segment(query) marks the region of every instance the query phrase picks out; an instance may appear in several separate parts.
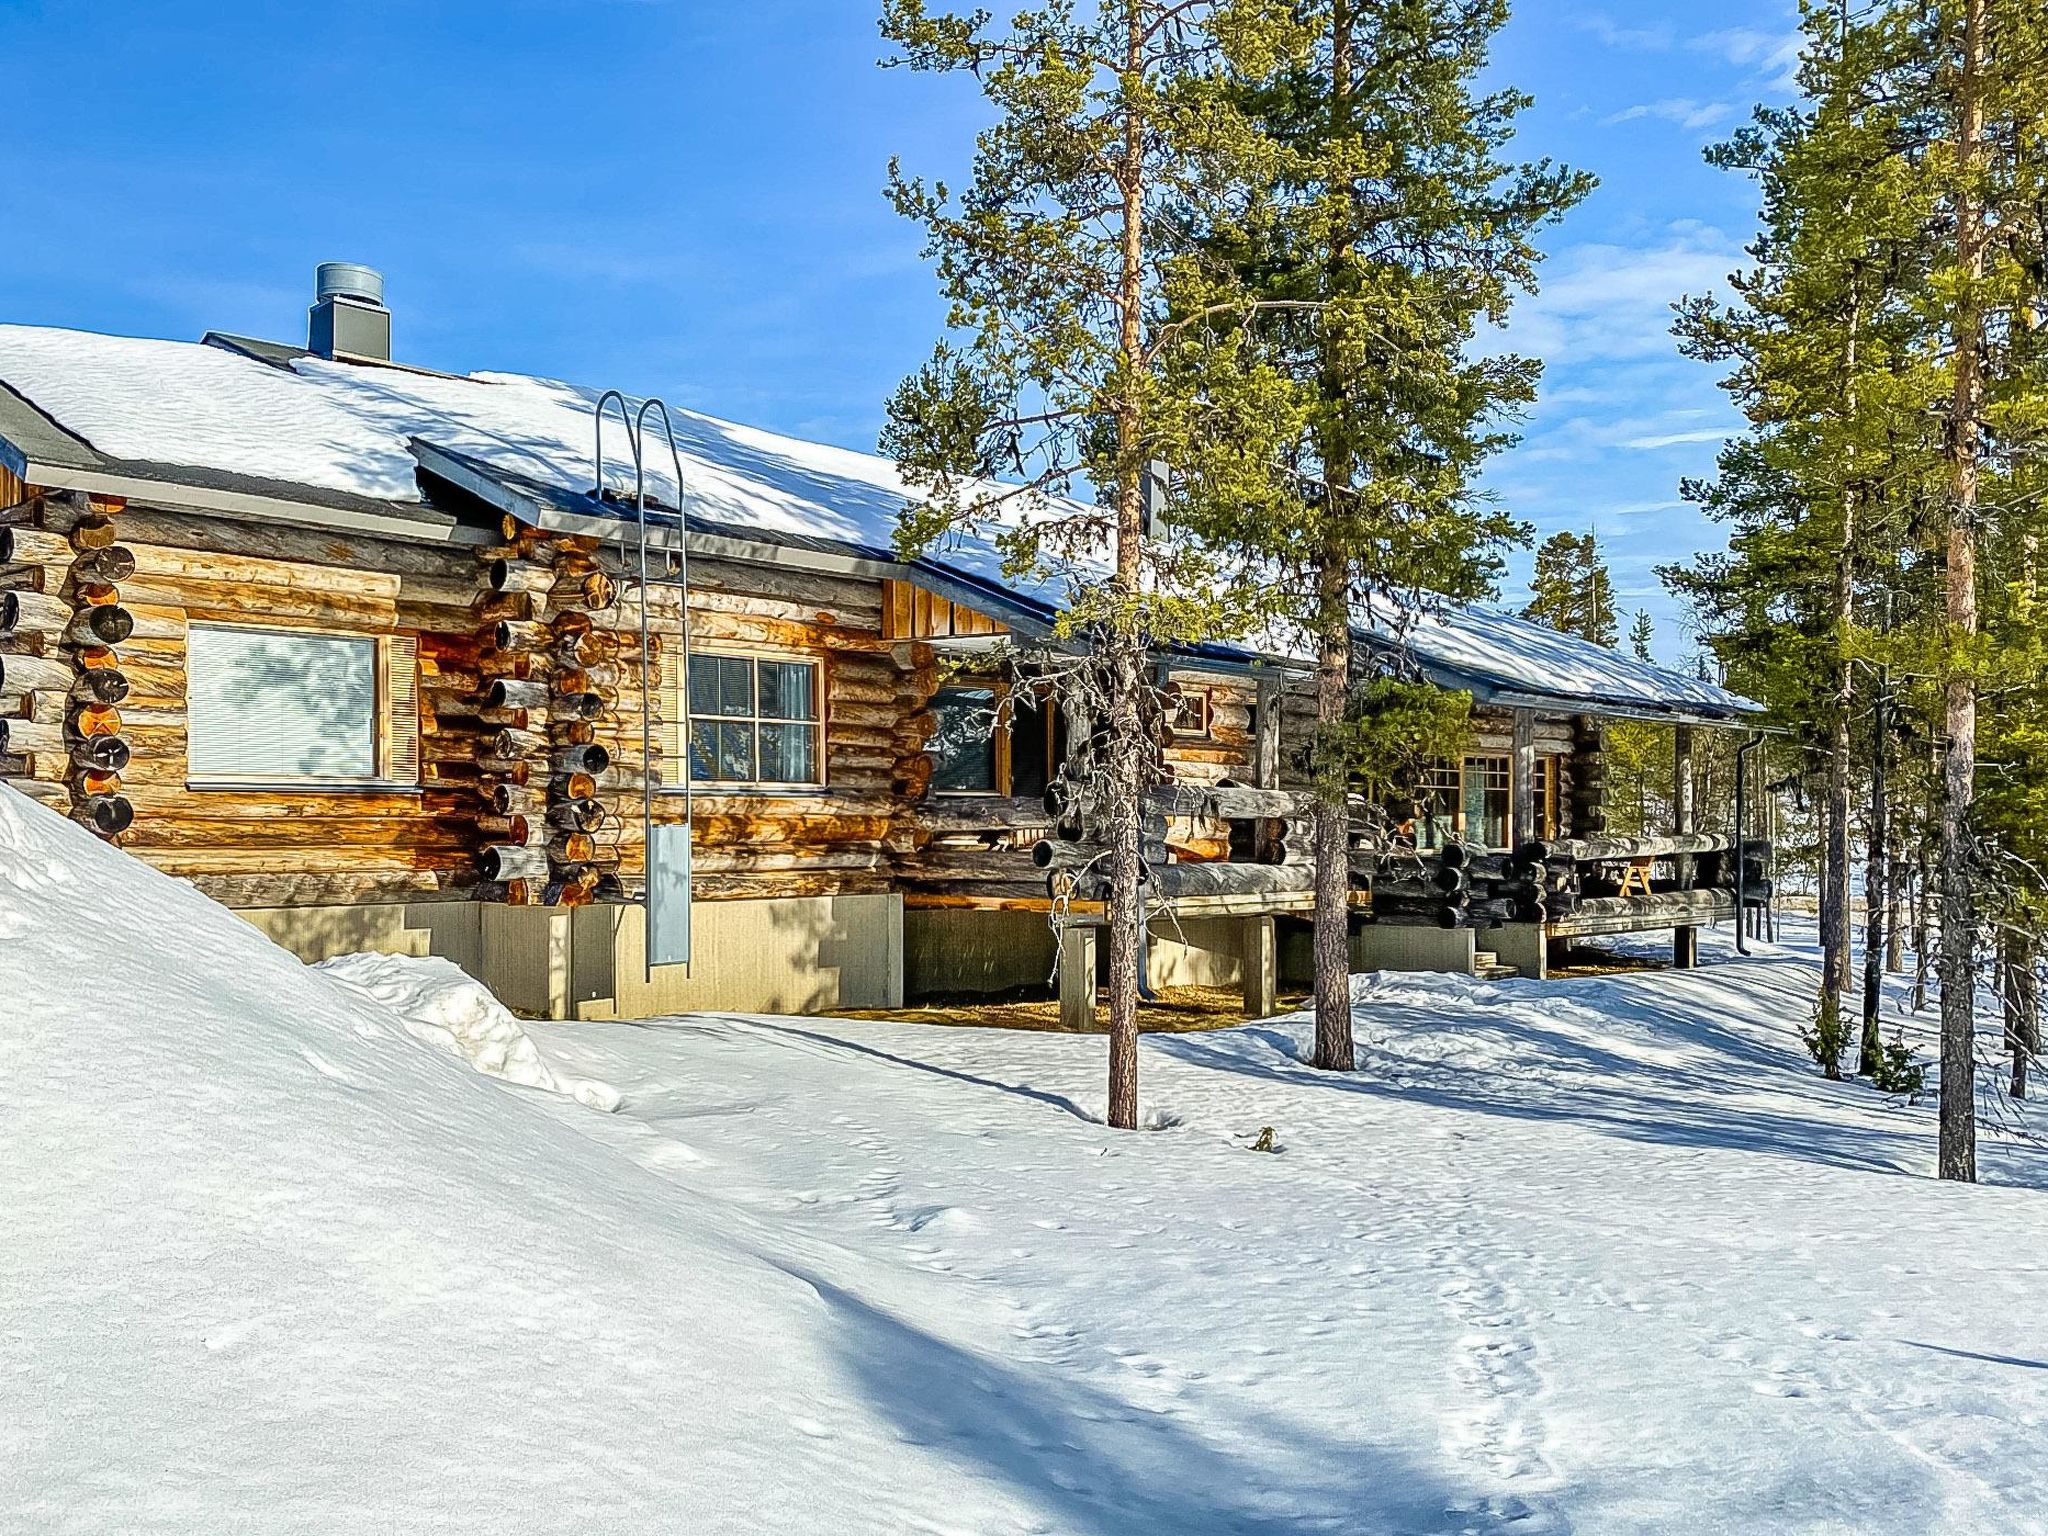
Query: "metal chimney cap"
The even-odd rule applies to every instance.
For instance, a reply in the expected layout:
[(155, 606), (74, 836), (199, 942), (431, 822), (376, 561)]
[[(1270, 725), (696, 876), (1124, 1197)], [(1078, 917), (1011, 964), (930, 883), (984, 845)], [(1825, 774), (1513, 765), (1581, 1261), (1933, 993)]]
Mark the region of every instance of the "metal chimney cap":
[(335, 298), (344, 298), (382, 307), (384, 299), (384, 280), (380, 272), (365, 265), (343, 262), (320, 263), (316, 269), (316, 303)]

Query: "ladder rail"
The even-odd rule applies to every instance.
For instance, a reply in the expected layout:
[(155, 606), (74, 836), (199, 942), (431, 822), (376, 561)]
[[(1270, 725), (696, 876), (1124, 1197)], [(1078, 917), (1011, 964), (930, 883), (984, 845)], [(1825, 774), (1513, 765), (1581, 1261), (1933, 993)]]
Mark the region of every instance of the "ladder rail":
[[(681, 595), (677, 622), (679, 653), (677, 763), (683, 798), (683, 844), (687, 854), (694, 834), (694, 773), (687, 733), (680, 729), (687, 714), (690, 662), (689, 608), (690, 580), (683, 470), (669, 409), (659, 397), (650, 397), (643, 402), (635, 416), (636, 474), (635, 506), (638, 540), (642, 757), (643, 832), (651, 901), (656, 781), (652, 744), (652, 691), (648, 594), (650, 589), (645, 452), (650, 412), (658, 411), (673, 465), (677, 517), (674, 568), (664, 572), (663, 586), (679, 589)], [(651, 947), (647, 953), (647, 979), (652, 980), (653, 964)]]

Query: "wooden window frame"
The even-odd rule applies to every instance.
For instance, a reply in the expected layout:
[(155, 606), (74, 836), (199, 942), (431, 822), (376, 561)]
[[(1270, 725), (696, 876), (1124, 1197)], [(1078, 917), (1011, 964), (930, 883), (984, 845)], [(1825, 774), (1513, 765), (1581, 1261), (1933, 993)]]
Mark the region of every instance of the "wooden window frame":
[(1558, 817), (1560, 774), (1563, 761), (1563, 754), (1545, 753), (1534, 756), (1535, 776), (1532, 795), (1538, 825), (1531, 829), (1517, 829), (1517, 842), (1533, 839), (1546, 840), (1558, 837), (1561, 825)]
[[(1494, 770), (1498, 781), (1482, 785), (1482, 789), (1507, 793), (1507, 803), (1502, 823), (1507, 835), (1507, 848), (1486, 851), (1509, 851), (1520, 834), (1515, 826), (1513, 764), (1512, 755), (1497, 753), (1468, 753), (1457, 760), (1433, 763), (1426, 769), (1423, 783), (1418, 786), (1418, 798), (1428, 803), (1427, 796), (1448, 791), (1451, 795), (1450, 836), (1460, 842), (1471, 842), (1471, 829), (1465, 808), (1472, 764), (1485, 763), (1502, 765)], [(1420, 849), (1442, 846), (1424, 843), (1418, 827), (1416, 846)], [(1555, 806), (1555, 783), (1553, 774), (1551, 797)]]
[[(1172, 713), (1169, 718), (1169, 725), (1175, 740), (1191, 742), (1213, 740), (1213, 693), (1209, 687), (1175, 685), (1175, 691), (1172, 695)], [(1198, 725), (1184, 726), (1181, 722), (1182, 712), (1193, 705), (1198, 716)]]
[(1012, 797), (1014, 762), (1011, 723), (1006, 712), (1013, 688), (1009, 680), (962, 676), (946, 680), (934, 693), (933, 697), (948, 690), (985, 689), (992, 691), (997, 724), (992, 734), (994, 788), (986, 790), (933, 788), (930, 793), (933, 798), (969, 800), (998, 800)]
[[(206, 619), (186, 624), (182, 661), (189, 681), (185, 719), (186, 787), (189, 792), (211, 794), (225, 793), (420, 794), (425, 790), (421, 773), (423, 729), (417, 634), (405, 632), (351, 630), (336, 627)], [(190, 767), (191, 727), (189, 699), (190, 637), (194, 631), (231, 631), (299, 639), (329, 640), (372, 645), (373, 663), (372, 720), (377, 770), (372, 776), (266, 775), (193, 774)], [(412, 709), (409, 721), (400, 716), (398, 706), (409, 700)], [(400, 687), (398, 669), (410, 665), (410, 678)], [(392, 770), (410, 765), (410, 777)]]
[(680, 649), (664, 653), (675, 658), (673, 693), (674, 736), (669, 752), (662, 754), (663, 760), (689, 764), (691, 716), (689, 705), (688, 664), (701, 657), (807, 665), (811, 669), (813, 717), (808, 723), (758, 715), (759, 697), (758, 671), (752, 672), (754, 713), (748, 716), (708, 716), (709, 720), (736, 722), (744, 720), (756, 730), (756, 765), (759, 761), (758, 731), (765, 718), (769, 724), (809, 724), (814, 731), (816, 777), (809, 781), (700, 779), (692, 772), (688, 783), (664, 781), (659, 793), (680, 795), (813, 794), (828, 789), (827, 658), (821, 653), (796, 649), (723, 642), (700, 643), (692, 640), (686, 652)]
[(1501, 817), (1503, 839), (1500, 845), (1482, 845), (1489, 851), (1509, 851), (1515, 840), (1513, 756), (1501, 753), (1468, 753), (1459, 761), (1460, 791), (1457, 822), (1460, 840), (1471, 842), (1471, 830), (1465, 809), (1468, 793), (1472, 787), (1471, 772), (1473, 764), (1498, 765), (1486, 770), (1492, 777), (1478, 785), (1481, 793), (1496, 792), (1506, 797)]

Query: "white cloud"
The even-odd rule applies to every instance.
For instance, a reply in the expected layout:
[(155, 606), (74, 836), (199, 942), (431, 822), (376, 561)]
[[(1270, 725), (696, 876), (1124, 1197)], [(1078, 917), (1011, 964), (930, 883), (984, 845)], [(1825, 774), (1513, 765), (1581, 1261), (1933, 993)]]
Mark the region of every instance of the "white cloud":
[(1805, 37), (1798, 29), (1776, 32), (1747, 28), (1729, 28), (1708, 33), (1688, 40), (1686, 48), (1715, 54), (1732, 64), (1751, 69), (1768, 88), (1785, 94), (1796, 90), (1796, 74)]
[(1728, 435), (1726, 431), (1708, 429), (1647, 436), (1626, 440), (1620, 445), (1627, 450), (1650, 451), (1681, 445), (1721, 441)]
[(1622, 25), (1603, 13), (1589, 12), (1573, 16), (1570, 23), (1578, 29), (1590, 33), (1606, 46), (1637, 51), (1665, 51), (1672, 47), (1675, 39), (1670, 28), (1662, 25), (1647, 27)]
[(1670, 122), (1686, 130), (1704, 129), (1728, 118), (1734, 110), (1728, 103), (1698, 101), (1688, 98), (1666, 98), (1658, 101), (1630, 106), (1603, 119), (1604, 124), (1614, 125), (1651, 118)]
[(1518, 305), (1507, 329), (1512, 348), (1557, 364), (1673, 356), (1671, 305), (1680, 298), (1716, 290), (1743, 260), (1739, 246), (1727, 236), (1696, 229), (1667, 230), (1661, 243), (1643, 248), (1596, 242), (1566, 247), (1544, 265), (1539, 292)]

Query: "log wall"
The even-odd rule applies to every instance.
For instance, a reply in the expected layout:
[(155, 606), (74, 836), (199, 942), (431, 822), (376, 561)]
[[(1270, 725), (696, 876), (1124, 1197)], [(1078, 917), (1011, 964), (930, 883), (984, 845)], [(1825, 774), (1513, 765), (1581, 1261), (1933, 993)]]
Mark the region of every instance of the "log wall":
[(421, 786), (414, 792), (189, 787), (186, 663), (190, 625), (218, 621), (378, 637), (419, 637), (419, 709), (427, 726), (452, 677), (459, 688), (474, 679), (474, 653), (468, 642), (474, 558), (465, 550), (246, 523), (131, 506), (118, 521), (136, 569), (121, 588), (136, 629), (120, 650), (132, 690), (124, 712), (136, 752), (124, 782), (136, 815), (123, 846), (230, 905), (260, 907), (465, 897), (473, 884), (475, 824), (466, 784), (451, 785), (424, 751)]
[[(925, 639), (885, 639), (884, 584), (876, 580), (698, 558), (691, 567), (690, 634), (692, 648), (817, 662), (821, 666), (825, 784), (817, 790), (730, 791), (699, 787), (693, 798), (694, 894), (704, 900), (875, 893), (896, 889), (895, 857), (917, 844), (915, 803), (929, 784), (931, 769), (923, 748), (933, 723), (927, 707), (939, 680), (935, 652)], [(627, 774), (606, 783), (606, 797), (619, 813), (620, 868), (628, 891), (644, 881), (644, 841), (638, 784)], [(606, 739), (620, 762), (640, 762), (639, 679), (628, 676)], [(656, 588), (650, 603), (660, 633), (675, 634), (678, 593)], [(666, 794), (657, 800), (656, 820), (680, 820), (682, 797)], [(629, 589), (619, 613), (637, 627), (638, 603)]]

